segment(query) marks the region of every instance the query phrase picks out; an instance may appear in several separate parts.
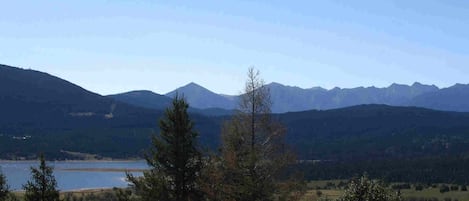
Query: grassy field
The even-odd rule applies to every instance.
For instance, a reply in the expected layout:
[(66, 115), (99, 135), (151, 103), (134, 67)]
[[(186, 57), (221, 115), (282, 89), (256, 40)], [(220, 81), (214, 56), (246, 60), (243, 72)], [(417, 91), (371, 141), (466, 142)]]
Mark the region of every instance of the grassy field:
[[(321, 181), (312, 181), (308, 183), (308, 189), (304, 196), (302, 200), (305, 201), (317, 201), (322, 198), (326, 198), (330, 200), (334, 200), (341, 196), (344, 192), (343, 188), (338, 188), (339, 185), (348, 182), (345, 180), (323, 180)], [(414, 189), (409, 189), (401, 190), (401, 194), (403, 198), (406, 198), (406, 200), (411, 200), (408, 198), (418, 198), (413, 200), (419, 201), (419, 198), (435, 198), (441, 201), (451, 200), (452, 201), (469, 201), (469, 191), (452, 191), (445, 193), (440, 193), (439, 187), (434, 188), (426, 188), (421, 191), (417, 191), (413, 188)], [(61, 199), (68, 200), (101, 200), (104, 198), (108, 198), (114, 194), (114, 191), (111, 189), (92, 189), (88, 190), (65, 192), (61, 192)], [(16, 196), (21, 199), (24, 197), (24, 192), (15, 192)]]
[[(113, 189), (86, 189), (86, 190), (66, 191), (64, 191), (60, 192), (60, 199), (63, 200), (101, 200), (99, 199), (93, 199), (95, 197), (105, 196), (107, 195), (111, 195), (115, 193)], [(20, 200), (24, 200), (24, 198), (25, 194), (23, 190), (18, 192), (14, 192), (14, 195)], [(71, 199), (74, 197), (76, 199)], [(93, 198), (92, 199), (88, 199), (91, 198)]]
[(452, 191), (445, 193), (441, 193), (439, 192), (439, 188), (430, 188), (426, 189), (422, 190), (424, 191), (406, 190), (402, 190), (401, 192), (404, 197), (417, 197), (434, 198), (438, 198), (439, 200), (443, 200), (446, 198), (451, 198), (451, 200), (468, 201), (469, 201), (469, 192), (467, 191)]
[[(323, 180), (321, 181), (312, 181), (308, 183), (308, 190), (303, 200), (312, 201), (316, 201), (322, 198), (335, 199), (343, 194), (344, 190), (339, 188), (332, 188), (331, 184), (338, 186), (342, 182), (348, 182), (344, 180)], [(444, 193), (440, 193), (439, 187), (434, 188), (427, 188), (417, 192), (414, 188), (410, 189), (401, 190), (401, 194), (403, 198), (436, 198), (440, 201), (450, 200), (453, 201), (457, 200), (460, 201), (469, 201), (469, 191), (452, 191)], [(320, 191), (320, 193), (317, 192)]]

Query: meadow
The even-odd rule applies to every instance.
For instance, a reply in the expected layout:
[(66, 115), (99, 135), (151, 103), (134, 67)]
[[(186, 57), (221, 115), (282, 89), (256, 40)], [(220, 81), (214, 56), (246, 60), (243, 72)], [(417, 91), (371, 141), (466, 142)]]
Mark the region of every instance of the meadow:
[[(435, 184), (429, 185), (421, 190), (416, 190), (416, 184), (410, 184), (411, 188), (409, 189), (404, 189), (400, 190), (401, 196), (406, 201), (422, 201), (429, 200), (433, 201), (437, 200), (442, 201), (469, 201), (469, 191), (461, 191), (461, 187), (457, 190), (451, 190), (447, 192), (443, 193), (440, 192), (440, 187), (443, 185), (450, 187), (454, 185), (448, 184)], [(344, 193), (344, 186), (342, 186), (348, 182), (347, 180), (320, 180), (316, 181), (310, 181), (307, 185), (308, 189), (303, 199), (309, 201), (316, 201), (322, 199), (329, 200), (333, 200), (337, 198)], [(390, 189), (394, 185), (402, 185), (402, 183), (389, 183), (388, 186)], [(397, 194), (397, 190), (392, 190), (395, 191)]]

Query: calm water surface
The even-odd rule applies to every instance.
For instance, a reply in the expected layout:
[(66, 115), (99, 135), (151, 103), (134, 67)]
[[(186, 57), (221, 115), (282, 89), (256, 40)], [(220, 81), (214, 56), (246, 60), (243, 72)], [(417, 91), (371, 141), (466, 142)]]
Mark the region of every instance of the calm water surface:
[[(125, 161), (121, 162), (107, 161), (59, 161), (57, 162), (48, 162), (47, 164), (54, 167), (54, 175), (58, 183), (58, 187), (61, 191), (84, 189), (103, 188), (122, 187), (126, 187), (127, 183), (125, 180), (125, 172), (119, 172), (87, 171), (69, 171), (65, 169), (147, 169), (148, 167), (145, 161)], [(31, 166), (37, 167), (40, 162), (32, 161), (0, 161), (0, 169), (6, 177), (8, 181), (8, 184), (12, 190), (21, 190), (23, 184), (24, 184), (31, 178), (30, 171)], [(139, 172), (133, 172), (134, 175), (143, 175)]]

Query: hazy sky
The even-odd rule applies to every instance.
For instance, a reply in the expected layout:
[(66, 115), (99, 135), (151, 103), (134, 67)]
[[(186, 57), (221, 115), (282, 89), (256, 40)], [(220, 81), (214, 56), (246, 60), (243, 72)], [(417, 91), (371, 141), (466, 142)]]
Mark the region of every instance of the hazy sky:
[(287, 1), (283, 0), (247, 1), (235, 1), (221, 0), (205, 1), (105, 0), (1, 1), (0, 12), (0, 63), (43, 71), (61, 77), (100, 94), (108, 94), (145, 88), (162, 94), (190, 82), (196, 82), (218, 93), (237, 94), (243, 87), (247, 67), (252, 66), (259, 68), (266, 82), (275, 82), (307, 88), (315, 86), (334, 87), (376, 86), (381, 87), (396, 83), (411, 84), (415, 81), (445, 87), (458, 83), (469, 83), (469, 1), (457, 0), (409, 0), (395, 1), (387, 0), (351, 1), (321, 0)]

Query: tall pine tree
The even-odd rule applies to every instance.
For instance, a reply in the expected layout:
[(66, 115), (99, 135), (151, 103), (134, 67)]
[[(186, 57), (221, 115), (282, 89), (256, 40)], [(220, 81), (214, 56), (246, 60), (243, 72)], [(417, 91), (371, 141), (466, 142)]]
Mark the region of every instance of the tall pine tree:
[(57, 189), (57, 183), (55, 178), (53, 174), (53, 168), (47, 165), (43, 153), (40, 156), (40, 164), (39, 168), (31, 167), (32, 180), (28, 181), (26, 185), (23, 185), (23, 189), (25, 190), (25, 201), (59, 201), (59, 192)]
[(147, 201), (151, 200), (172, 201), (193, 201), (202, 200), (202, 195), (198, 184), (202, 162), (201, 154), (197, 146), (197, 141), (198, 133), (194, 131), (194, 125), (187, 112), (188, 103), (177, 95), (172, 102), (172, 106), (166, 110), (164, 118), (159, 121), (160, 135), (153, 137), (153, 146), (149, 155), (146, 156), (147, 164), (153, 168), (143, 173), (143, 177), (138, 178), (128, 174), (128, 179), (134, 188), (138, 198)]

